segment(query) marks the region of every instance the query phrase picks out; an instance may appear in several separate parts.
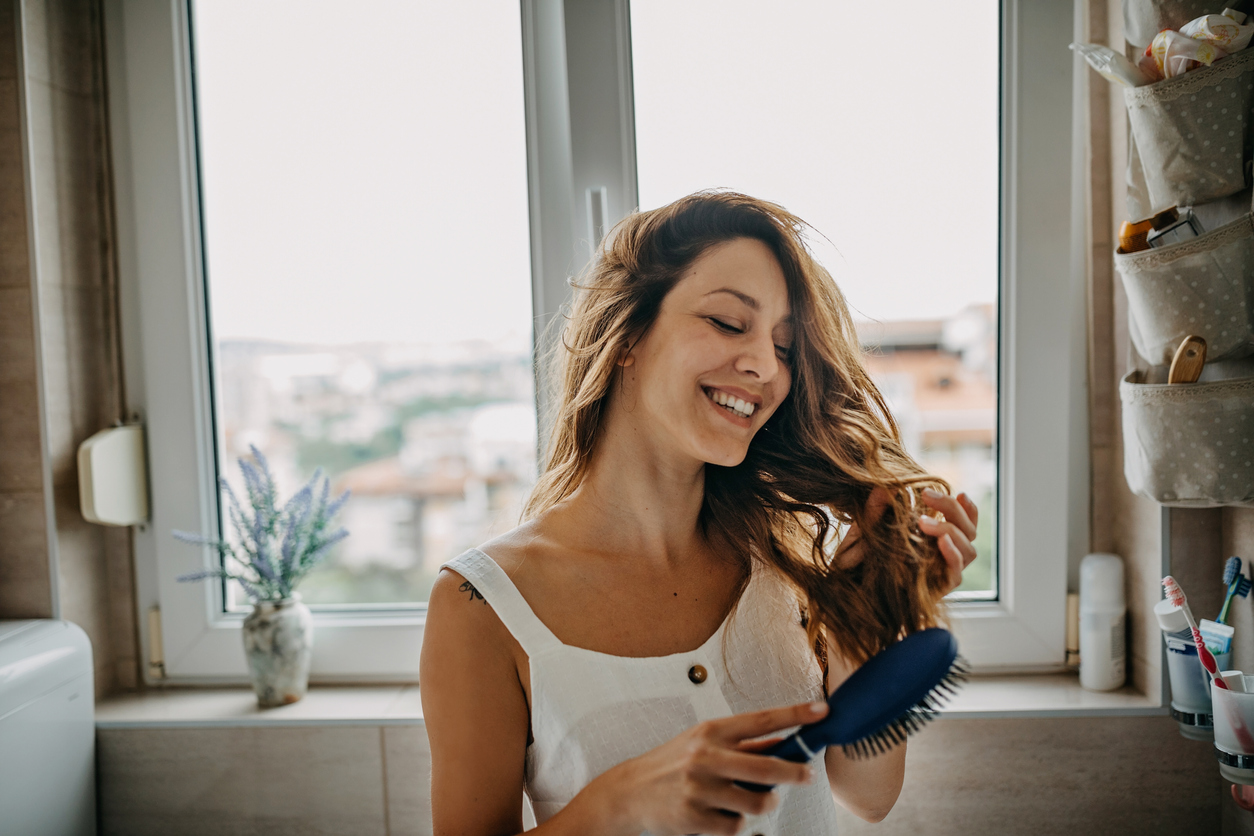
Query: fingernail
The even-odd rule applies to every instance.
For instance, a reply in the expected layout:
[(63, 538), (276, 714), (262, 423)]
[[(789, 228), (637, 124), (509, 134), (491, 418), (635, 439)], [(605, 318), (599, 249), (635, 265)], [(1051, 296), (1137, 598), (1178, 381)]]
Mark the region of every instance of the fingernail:
[(826, 712), (828, 708), (827, 702), (814, 702), (809, 705), (810, 712), (814, 714), (821, 714)]
[(939, 524), (936, 519), (928, 515), (921, 515), (919, 519), (920, 524), (933, 528), (937, 527)]
[(926, 488), (923, 490), (923, 494), (934, 498), (938, 498), (944, 495), (939, 492), (930, 488)]

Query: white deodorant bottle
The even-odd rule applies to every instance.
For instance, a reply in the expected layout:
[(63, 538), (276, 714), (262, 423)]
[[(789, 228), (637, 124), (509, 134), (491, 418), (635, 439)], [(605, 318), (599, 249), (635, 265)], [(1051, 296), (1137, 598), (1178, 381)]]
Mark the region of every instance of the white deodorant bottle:
[(1095, 553), (1083, 557), (1080, 567), (1080, 683), (1085, 689), (1097, 691), (1114, 690), (1124, 685), (1126, 678), (1126, 657), (1124, 571), (1122, 560), (1115, 554)]

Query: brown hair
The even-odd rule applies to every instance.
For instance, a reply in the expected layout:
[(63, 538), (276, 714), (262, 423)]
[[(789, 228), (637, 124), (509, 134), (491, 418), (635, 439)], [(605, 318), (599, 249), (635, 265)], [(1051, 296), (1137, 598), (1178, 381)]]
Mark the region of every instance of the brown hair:
[[(813, 259), (804, 242), (805, 223), (777, 205), (730, 191), (699, 192), (659, 209), (632, 214), (614, 227), (581, 280), (560, 342), (555, 345), (556, 390), (550, 399), (552, 428), (543, 472), (528, 501), (524, 516), (532, 518), (571, 495), (585, 477), (622, 350), (652, 326), (663, 299), (694, 260), (713, 245), (740, 238), (757, 239), (772, 249), (786, 280), (793, 323), (790, 393), (754, 438), (743, 462), (731, 468), (706, 464), (704, 501), (698, 522), (706, 539), (746, 567), (756, 558), (781, 572), (798, 591), (811, 640), (819, 640), (819, 624), (826, 625), (841, 655), (857, 664), (907, 634), (938, 622), (948, 573), (934, 541), (917, 531), (918, 492), (927, 487), (948, 489), (943, 481), (926, 473), (905, 451), (894, 419), (861, 362), (861, 350), (845, 300), (828, 272)], [(856, 523), (867, 547), (864, 560), (844, 569), (833, 562), (835, 523)], [(882, 515), (872, 520), (866, 509), (872, 493), (887, 500)]]

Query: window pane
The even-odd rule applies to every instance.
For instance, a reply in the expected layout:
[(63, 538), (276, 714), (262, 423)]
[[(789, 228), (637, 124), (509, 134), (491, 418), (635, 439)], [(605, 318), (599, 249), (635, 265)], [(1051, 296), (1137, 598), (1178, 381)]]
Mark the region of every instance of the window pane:
[(266, 454), (286, 496), (320, 467), (353, 496), (340, 519), (352, 534), (299, 588), (307, 602), (319, 604), (424, 602), (440, 563), (516, 523), (521, 501), (534, 479), (536, 440), (531, 353), (532, 329), (520, 22), (517, 0), (448, 3), (381, 0), (350, 4), (301, 0), (216, 0), (192, 4), (207, 284), (213, 337), (220, 471), (238, 481), (236, 462), (254, 444)]
[(890, 6), (827, 0), (632, 0), (631, 11), (639, 190), (642, 208), (655, 207), (702, 188), (727, 187), (778, 202), (807, 220), (822, 235), (812, 241), (817, 257), (833, 273), (859, 320), (869, 366), (902, 425), (906, 443), (923, 465), (973, 497), (980, 507), (979, 559), (966, 572), (962, 590), (995, 594), (999, 122), (999, 5), (963, 0), (937, 16), (935, 6), (912, 0)]

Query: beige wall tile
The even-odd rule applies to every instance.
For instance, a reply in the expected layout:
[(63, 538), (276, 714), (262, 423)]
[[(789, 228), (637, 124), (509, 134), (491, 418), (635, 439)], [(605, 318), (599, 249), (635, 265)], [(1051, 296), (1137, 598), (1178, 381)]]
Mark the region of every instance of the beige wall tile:
[(102, 132), (96, 103), (91, 97), (67, 92), (42, 81), (30, 81), (27, 86), (26, 106), (31, 136), (31, 180), (34, 202), (38, 282), (42, 285), (62, 284), (99, 286), (102, 278), (101, 253), (105, 250), (101, 234)]
[(33, 318), (30, 288), (0, 288), (0, 491), (23, 491), (40, 490), (43, 486), (41, 440)]
[[(1254, 566), (1254, 508), (1225, 508), (1222, 512), (1222, 556), (1225, 560), (1232, 555), (1242, 557), (1244, 573), (1249, 576)], [(1231, 667), (1254, 673), (1254, 595), (1243, 599), (1235, 598), (1228, 621), (1236, 630)], [(1249, 831), (1254, 836), (1254, 827)]]
[[(44, 199), (55, 199), (59, 237), (61, 273), (57, 280), (66, 285), (99, 286), (102, 279), (101, 255), (105, 245), (102, 236), (101, 186), (105, 173), (103, 158), (103, 131), (98, 109), (100, 104), (89, 95), (70, 93), (55, 87), (50, 90), (51, 117), (55, 140), (55, 183), (37, 183), (43, 190), (54, 186), (55, 192), (43, 193)], [(41, 273), (40, 282), (53, 279)]]
[(23, 21), (26, 37), (27, 73), (36, 79), (79, 94), (91, 94), (94, 83), (94, 67), (95, 29), (98, 25), (98, 7), (89, 0), (21, 0), (23, 9)]
[(17, 42), (15, 10), (15, 4), (11, 3), (0, 4), (0, 79), (6, 80), (17, 79), (17, 67), (16, 46)]
[[(26, 288), (30, 287), (29, 254), (27, 235), (27, 208), (26, 179), (21, 135), (18, 84), (16, 80), (7, 77), (0, 80), (0, 288), (14, 286)], [(11, 9), (11, 5), (0, 4), (4, 9)]]
[(0, 493), (0, 619), (47, 618), (52, 616), (52, 596), (47, 554), (48, 550), (44, 497), (42, 491)]
[(425, 727), (421, 725), (382, 726), (384, 744), (389, 836), (430, 836), (432, 829), (430, 797), (431, 762)]
[(92, 644), (97, 697), (110, 693), (114, 686), (114, 664), (106, 560), (103, 539), (103, 527), (89, 523), (81, 516), (77, 489), (75, 485), (68, 487), (59, 487), (55, 490), (56, 522), (61, 617), (82, 627)]
[(107, 527), (101, 529), (105, 550), (110, 642), (114, 668), (114, 685), (117, 690), (134, 690), (139, 687), (141, 680), (140, 660), (141, 656), (138, 641), (132, 532), (129, 528)]
[(111, 425), (118, 416), (119, 384), (116, 373), (108, 361), (111, 357), (104, 294), (100, 288), (47, 286), (39, 289), (47, 444), (53, 481), (56, 486), (77, 485), (76, 458), (78, 446), (94, 433)]
[(385, 836), (381, 739), (379, 727), (270, 728), (245, 729), (102, 730), (98, 732), (99, 796), (102, 834), (199, 836), (203, 834), (335, 836)]
[(933, 836), (1087, 836), (1091, 834), (1136, 834), (1140, 836), (1181, 836), (1219, 833), (1221, 781), (1208, 745), (1181, 738), (1169, 718), (1165, 717), (1025, 720), (941, 720), (909, 743), (905, 786), (895, 808), (883, 822), (871, 826), (841, 810), (842, 834)]

